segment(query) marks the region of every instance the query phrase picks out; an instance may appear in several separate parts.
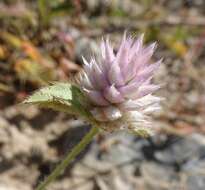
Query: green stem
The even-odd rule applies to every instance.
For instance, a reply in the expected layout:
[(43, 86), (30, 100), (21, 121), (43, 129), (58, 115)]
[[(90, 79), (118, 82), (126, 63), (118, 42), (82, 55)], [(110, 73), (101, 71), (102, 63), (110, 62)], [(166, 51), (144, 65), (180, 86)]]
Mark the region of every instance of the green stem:
[(36, 190), (45, 190), (45, 188), (59, 176), (70, 163), (86, 146), (90, 143), (94, 136), (98, 133), (99, 129), (97, 127), (93, 127), (86, 135), (71, 151), (65, 158), (54, 170), (47, 178), (47, 179), (37, 186)]

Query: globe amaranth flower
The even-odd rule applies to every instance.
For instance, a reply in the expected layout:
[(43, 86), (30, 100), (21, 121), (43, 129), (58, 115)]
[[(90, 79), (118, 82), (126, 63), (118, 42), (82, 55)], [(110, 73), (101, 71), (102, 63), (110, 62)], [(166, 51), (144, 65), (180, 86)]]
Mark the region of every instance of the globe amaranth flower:
[(89, 99), (92, 105), (91, 108), (91, 112), (96, 120), (104, 124), (104, 128), (110, 129), (117, 128), (129, 129), (136, 132), (139, 129), (147, 129), (149, 126), (149, 114), (154, 112), (160, 109), (160, 102), (161, 98), (154, 96), (153, 94), (159, 87), (159, 85), (152, 84), (153, 73), (159, 68), (161, 61), (160, 60), (152, 64), (151, 58), (155, 49), (156, 43), (153, 43), (148, 46), (143, 46), (143, 34), (137, 40), (129, 36), (128, 38), (125, 32), (119, 48), (116, 54), (114, 52), (108, 38), (106, 40), (102, 40), (101, 47), (101, 55), (98, 61), (93, 57), (88, 63), (83, 57), (84, 65), (84, 69), (80, 79), (80, 86)]

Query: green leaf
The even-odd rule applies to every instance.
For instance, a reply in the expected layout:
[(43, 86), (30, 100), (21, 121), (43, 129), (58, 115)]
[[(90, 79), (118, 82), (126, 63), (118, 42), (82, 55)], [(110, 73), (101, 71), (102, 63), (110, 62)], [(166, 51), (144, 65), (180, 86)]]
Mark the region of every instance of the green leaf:
[(28, 104), (36, 104), (40, 106), (41, 107), (51, 108), (55, 110), (70, 113), (79, 115), (87, 119), (92, 120), (92, 116), (88, 109), (87, 104), (87, 100), (83, 93), (81, 91), (77, 86), (67, 83), (54, 83), (53, 85), (46, 87), (43, 88), (37, 91), (32, 95), (26, 99), (23, 103)]
[(35, 104), (35, 103), (39, 104), (45, 102), (50, 102), (56, 100), (54, 99), (60, 100), (71, 101), (72, 99), (71, 84), (67, 83), (56, 83), (50, 86), (46, 87), (45, 87), (37, 91), (27, 99), (23, 102), (26, 103), (31, 103)]

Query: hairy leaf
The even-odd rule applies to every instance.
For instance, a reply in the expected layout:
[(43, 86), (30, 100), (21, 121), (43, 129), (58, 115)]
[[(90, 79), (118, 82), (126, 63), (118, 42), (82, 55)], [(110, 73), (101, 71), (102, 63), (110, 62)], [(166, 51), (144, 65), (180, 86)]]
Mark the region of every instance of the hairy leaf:
[(37, 91), (32, 95), (26, 99), (23, 103), (30, 104), (36, 104), (40, 106), (41, 107), (51, 108), (55, 110), (70, 113), (77, 114), (86, 118), (90, 120), (91, 119), (91, 115), (86, 106), (86, 98), (77, 86), (67, 83), (54, 83), (53, 85), (46, 87), (43, 88)]

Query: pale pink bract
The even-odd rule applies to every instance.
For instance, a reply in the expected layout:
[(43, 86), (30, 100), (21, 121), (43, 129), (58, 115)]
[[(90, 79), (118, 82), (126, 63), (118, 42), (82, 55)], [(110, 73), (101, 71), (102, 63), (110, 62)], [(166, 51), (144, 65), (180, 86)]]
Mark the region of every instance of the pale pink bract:
[(92, 107), (91, 112), (96, 120), (103, 122), (118, 121), (123, 119), (131, 122), (125, 122), (121, 128), (130, 128), (130, 123), (134, 124), (135, 123), (147, 123), (147, 114), (154, 112), (160, 109), (159, 103), (161, 98), (152, 95), (159, 87), (159, 85), (152, 84), (151, 80), (155, 71), (160, 67), (161, 60), (154, 63), (151, 62), (151, 58), (154, 52), (156, 44), (154, 43), (148, 46), (143, 46), (143, 34), (136, 40), (131, 37), (127, 37), (125, 33), (118, 51), (115, 54), (108, 38), (104, 41), (102, 39), (101, 48), (101, 54), (100, 61), (97, 62), (93, 57), (89, 63), (83, 57), (84, 65), (84, 70), (80, 79), (80, 86), (92, 103)]

